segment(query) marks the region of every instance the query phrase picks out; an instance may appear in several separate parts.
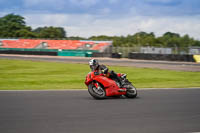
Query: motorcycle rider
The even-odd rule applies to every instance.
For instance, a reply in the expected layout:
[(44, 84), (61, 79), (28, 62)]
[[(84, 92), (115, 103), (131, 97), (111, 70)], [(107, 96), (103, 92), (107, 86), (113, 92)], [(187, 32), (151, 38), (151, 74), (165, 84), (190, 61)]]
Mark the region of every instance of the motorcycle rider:
[(89, 62), (90, 67), (91, 71), (92, 71), (96, 74), (95, 75), (103, 74), (104, 76), (116, 81), (120, 84), (120, 88), (122, 88), (123, 84), (122, 83), (122, 79), (119, 77), (118, 76), (114, 71), (110, 71), (109, 73), (108, 69), (109, 70), (106, 66), (102, 64), (101, 66), (98, 61), (99, 60), (93, 59), (92, 58)]

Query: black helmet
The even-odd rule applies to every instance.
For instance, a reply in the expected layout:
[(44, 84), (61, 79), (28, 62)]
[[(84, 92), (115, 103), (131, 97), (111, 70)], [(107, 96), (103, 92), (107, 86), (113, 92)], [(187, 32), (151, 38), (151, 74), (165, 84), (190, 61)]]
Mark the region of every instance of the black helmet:
[(98, 61), (95, 59), (91, 59), (89, 62), (90, 67), (92, 71), (96, 70), (99, 65)]

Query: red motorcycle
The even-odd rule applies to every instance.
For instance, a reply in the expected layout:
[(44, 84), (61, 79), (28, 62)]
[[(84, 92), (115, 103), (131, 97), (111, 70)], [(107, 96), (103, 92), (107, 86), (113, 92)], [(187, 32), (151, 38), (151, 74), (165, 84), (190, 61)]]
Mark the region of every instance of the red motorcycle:
[(134, 98), (137, 96), (137, 92), (136, 88), (132, 85), (132, 83), (128, 81), (125, 74), (119, 74), (121, 73), (116, 74), (122, 79), (123, 84), (122, 88), (118, 87), (120, 86), (118, 82), (106, 77), (102, 74), (97, 74), (94, 72), (90, 72), (86, 77), (85, 83), (88, 87), (89, 94), (96, 99), (104, 99), (108, 97), (112, 97), (121, 96), (123, 95), (127, 97), (128, 98)]

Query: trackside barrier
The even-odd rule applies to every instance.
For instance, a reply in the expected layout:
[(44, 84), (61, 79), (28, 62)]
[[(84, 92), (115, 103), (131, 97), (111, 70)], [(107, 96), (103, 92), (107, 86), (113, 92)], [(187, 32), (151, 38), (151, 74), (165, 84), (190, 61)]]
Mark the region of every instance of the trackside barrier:
[(157, 60), (172, 61), (182, 61), (191, 62), (195, 62), (193, 56), (194, 55), (185, 55), (169, 54), (151, 54), (135, 53), (129, 53), (129, 57), (128, 58), (132, 59), (136, 59), (151, 60)]
[(43, 51), (48, 52), (56, 52), (59, 50), (57, 49), (35, 49), (21, 48), (0, 48), (0, 51), (40, 51), (45, 52)]
[(195, 61), (195, 62), (200, 63), (200, 55), (193, 55), (193, 57)]
[(0, 54), (14, 54), (29, 55), (46, 55), (53, 56), (57, 56), (57, 51), (59, 50), (51, 49), (29, 49), (13, 48), (0, 48)]
[(15, 54), (32, 55), (45, 55), (62, 56), (71, 56), (92, 57), (93, 52), (99, 52), (96, 50), (66, 50), (50, 49), (29, 49), (13, 48), (0, 48), (0, 54)]
[(22, 51), (10, 50), (6, 50), (4, 51), (0, 51), (0, 54), (13, 54), (28, 55), (46, 55), (53, 56), (57, 56), (57, 52), (53, 52), (43, 51)]
[(98, 51), (88, 50), (61, 50), (63, 51), (58, 51), (58, 56), (72, 56), (87, 57), (92, 57), (93, 52), (97, 52)]
[(93, 52), (92, 57), (104, 57), (117, 58), (121, 58), (122, 56), (122, 54), (120, 53), (107, 53), (97, 52)]

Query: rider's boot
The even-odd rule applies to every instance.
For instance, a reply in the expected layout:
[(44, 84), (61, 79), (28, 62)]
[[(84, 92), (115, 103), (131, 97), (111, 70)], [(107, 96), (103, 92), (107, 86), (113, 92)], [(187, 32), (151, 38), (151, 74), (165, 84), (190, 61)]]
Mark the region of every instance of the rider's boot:
[(123, 80), (119, 77), (117, 77), (117, 81), (118, 81), (120, 89), (121, 88), (123, 88)]
[(122, 88), (123, 86), (123, 81), (121, 80), (124, 80), (120, 77), (118, 77), (118, 75), (113, 71), (110, 72), (111, 79), (112, 79), (118, 82), (119, 84), (119, 88)]
[(120, 77), (123, 79), (125, 79), (127, 75), (125, 74), (124, 74)]

